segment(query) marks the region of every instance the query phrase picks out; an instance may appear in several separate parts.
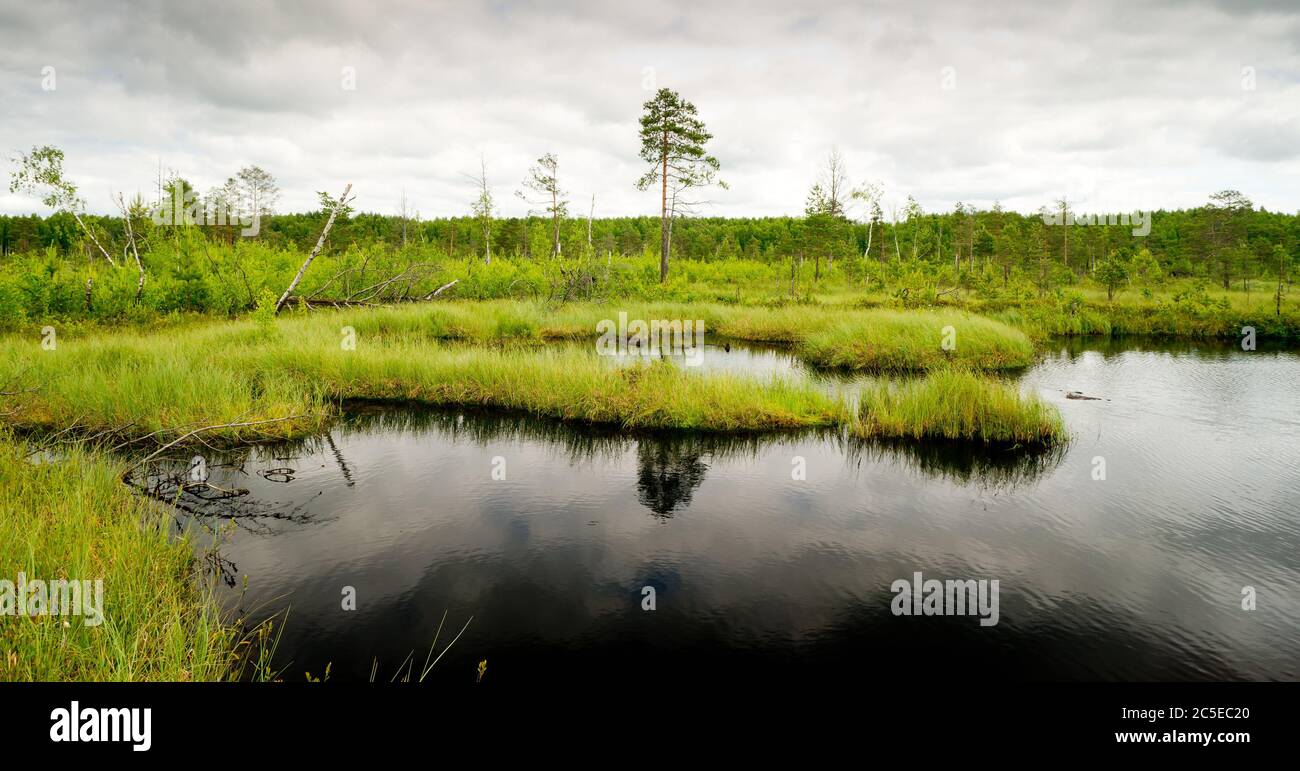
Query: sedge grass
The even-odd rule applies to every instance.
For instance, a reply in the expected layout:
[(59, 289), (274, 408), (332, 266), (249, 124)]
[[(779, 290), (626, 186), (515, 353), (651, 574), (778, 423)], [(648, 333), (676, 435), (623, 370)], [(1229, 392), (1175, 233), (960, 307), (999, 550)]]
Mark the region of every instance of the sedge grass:
[(225, 679), (235, 676), (237, 641), (234, 629), (223, 624), (207, 589), (194, 579), (195, 564), (189, 542), (168, 537), (169, 513), (157, 503), (135, 495), (121, 482), (122, 464), (74, 447), (57, 459), (34, 464), (19, 445), (6, 435), (0, 437), (0, 578), (16, 583), (20, 571), (28, 581), (103, 580), (102, 622), (91, 627), (80, 615), (0, 615), (0, 681), (200, 681)]
[[(38, 340), (9, 338), (0, 350), (0, 380), (23, 392), (0, 400), (0, 407), (19, 428), (49, 431), (74, 426), (85, 432), (114, 430), (129, 437), (234, 422), (282, 421), (264, 426), (212, 430), (203, 440), (232, 442), (311, 435), (320, 430), (346, 400), (403, 400), (417, 403), (508, 408), (566, 420), (617, 425), (628, 428), (745, 431), (850, 425), (856, 419), (845, 401), (804, 380), (689, 372), (663, 363), (615, 367), (588, 351), (532, 345), (551, 336), (594, 335), (594, 319), (610, 310), (599, 306), (566, 306), (553, 313), (531, 303), (444, 304), (290, 315), (269, 326), (249, 321), (198, 324), (165, 333), (88, 331), (60, 337), (55, 351), (41, 350)], [(946, 324), (957, 330), (956, 355), (987, 367), (1010, 366), (1029, 354), (1027, 340), (998, 323), (965, 314), (861, 312), (851, 323), (900, 350), (892, 359), (871, 349), (875, 365), (887, 369), (925, 369), (948, 361), (939, 343)], [(797, 340), (837, 316), (704, 306), (649, 305), (628, 310), (648, 318), (707, 318), (733, 334), (742, 324), (751, 335), (785, 335)], [(880, 422), (883, 435), (930, 436), (929, 422), (921, 419), (913, 428)], [(964, 433), (994, 440), (1006, 433), (998, 426), (985, 437), (977, 424)], [(847, 360), (861, 364), (868, 352), (857, 351)], [(962, 408), (935, 403), (934, 410)], [(839, 335), (845, 327), (824, 327)]]
[(956, 364), (979, 370), (1006, 370), (1026, 367), (1034, 361), (1033, 345), (1024, 333), (997, 321), (957, 311), (909, 311), (874, 310), (858, 313), (808, 336), (798, 350), (805, 359), (818, 366), (878, 372), (902, 372), (924, 370)]
[(247, 321), (197, 326), (182, 335), (155, 336), (145, 333), (99, 334), (60, 340), (55, 351), (43, 351), (35, 341), (15, 341), (0, 351), (0, 379), (33, 388), (2, 401), (12, 423), (25, 429), (50, 430), (76, 426), (84, 432), (115, 430), (127, 436), (142, 436), (164, 429), (301, 417), (264, 427), (212, 431), (204, 438), (240, 441), (255, 438), (301, 436), (316, 432), (336, 411), (338, 402), (351, 399), (398, 399), (431, 404), (505, 407), (563, 419), (641, 428), (672, 428), (727, 431), (828, 426), (843, 420), (844, 405), (809, 385), (781, 380), (759, 381), (728, 375), (699, 376), (662, 363), (624, 368), (614, 367), (585, 351), (438, 344), (408, 331), (358, 331), (355, 351), (340, 346), (340, 318), (287, 319), (269, 335)]
[[(867, 371), (916, 371), (956, 362), (975, 369), (1000, 370), (1027, 366), (1033, 359), (1033, 346), (1025, 333), (997, 321), (957, 310), (869, 310), (834, 307), (742, 307), (713, 304), (650, 303), (642, 302), (622, 303), (614, 307), (579, 302), (554, 308), (528, 301), (490, 301), (473, 303), (453, 302), (421, 307), (400, 307), (344, 312), (338, 322), (352, 327), (360, 334), (398, 335), (415, 338), (480, 342), (540, 343), (548, 340), (596, 338), (598, 321), (620, 319), (702, 321), (707, 334), (744, 341), (794, 344), (796, 353), (816, 365)], [(943, 349), (945, 330), (952, 326), (955, 345), (951, 351)]]
[[(903, 385), (868, 387), (858, 412), (810, 383), (688, 373), (665, 363), (613, 368), (587, 351), (527, 346), (547, 329), (584, 329), (590, 308), (569, 309), (564, 317), (547, 319), (531, 307), (478, 319), (457, 306), (445, 317), (402, 308), (367, 317), (350, 312), (286, 318), (269, 327), (249, 321), (194, 324), (161, 332), (87, 330), (62, 336), (53, 350), (42, 349), (39, 340), (9, 336), (0, 347), (0, 412), (15, 427), (32, 430), (116, 431), (115, 436), (173, 438), (196, 426), (297, 417), (261, 427), (218, 429), (201, 437), (205, 443), (303, 436), (319, 431), (347, 399), (405, 400), (430, 404), (505, 407), (563, 419), (630, 427), (733, 431), (824, 426), (842, 427), (861, 437), (968, 440), (1049, 444), (1066, 438), (1059, 417), (1049, 405), (1019, 396), (1014, 387), (966, 372), (940, 370)], [(75, 619), (0, 617), (0, 680), (211, 680), (233, 676), (239, 644), (194, 579), (189, 543), (169, 539), (158, 504), (132, 494), (122, 482), (124, 462), (74, 446), (58, 461), (32, 465), (9, 438), (0, 436), (0, 573), (7, 576), (104, 580), (104, 624), (90, 629)], [(718, 313), (717, 321), (738, 324), (766, 318), (760, 334), (797, 333), (806, 318)], [(444, 344), (428, 332), (450, 321), (497, 345)], [(356, 349), (339, 344), (351, 325)], [(512, 329), (511, 345), (499, 345), (502, 329)]]
[(895, 384), (882, 383), (871, 386), (863, 393), (854, 432), (865, 437), (956, 440), (993, 443), (1049, 446), (1066, 440), (1067, 434), (1058, 412), (1036, 396), (1025, 396), (1013, 385), (957, 368), (933, 371), (924, 377)]

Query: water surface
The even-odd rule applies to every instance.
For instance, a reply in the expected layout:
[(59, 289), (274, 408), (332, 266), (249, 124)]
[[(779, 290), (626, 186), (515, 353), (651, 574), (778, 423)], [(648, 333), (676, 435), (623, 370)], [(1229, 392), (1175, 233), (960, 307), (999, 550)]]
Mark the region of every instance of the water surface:
[[(1300, 679), (1300, 356), (1286, 351), (1246, 352), (1212, 344), (1067, 343), (1057, 346), (1018, 380), (1060, 408), (1074, 439), (1063, 451), (1042, 454), (909, 443), (862, 443), (829, 431), (731, 437), (589, 429), (513, 414), (373, 407), (355, 410), (325, 438), (207, 458), (212, 486), (183, 493), (180, 523), (200, 535), (219, 529), (223, 599), (255, 620), (286, 611), (276, 663), (290, 680), (330, 668), (335, 679), (391, 678), (410, 657), (418, 671), (446, 613), (438, 649), (473, 619), (430, 676), (435, 683), (474, 685), (477, 662), (488, 660), (483, 685), (705, 682), (727, 678), (914, 679)], [(999, 580), (999, 623), (985, 628), (976, 617), (905, 617), (892, 614), (890, 583), (919, 571), (927, 578)], [(783, 349), (709, 349), (704, 368), (817, 379), (831, 389), (852, 389), (853, 381), (808, 371)], [(356, 611), (341, 608), (345, 586), (355, 589)], [(1256, 610), (1242, 609), (1243, 588), (1254, 587)], [(655, 589), (656, 610), (641, 608), (647, 585)], [(1068, 390), (1102, 397), (1094, 402), (1065, 399)], [(807, 479), (791, 478), (801, 458)]]

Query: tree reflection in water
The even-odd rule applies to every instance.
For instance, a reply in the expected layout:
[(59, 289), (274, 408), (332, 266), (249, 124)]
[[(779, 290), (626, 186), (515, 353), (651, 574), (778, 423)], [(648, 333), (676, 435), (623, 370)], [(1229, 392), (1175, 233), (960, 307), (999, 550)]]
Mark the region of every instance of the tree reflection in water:
[(206, 523), (217, 519), (258, 535), (271, 535), (322, 522), (309, 508), (310, 500), (257, 500), (239, 482), (253, 474), (294, 489), (294, 468), (285, 465), (285, 459), (320, 461), (337, 469), (348, 488), (356, 485), (356, 476), (335, 439), (355, 434), (394, 433), (419, 435), (433, 433), (444, 439), (485, 445), (516, 441), (536, 443), (563, 454), (575, 465), (614, 462), (635, 450), (637, 500), (657, 518), (667, 519), (689, 508), (712, 465), (729, 459), (755, 458), (775, 445), (831, 439), (850, 464), (893, 462), (925, 475), (967, 485), (1007, 489), (1031, 482), (1060, 462), (1062, 450), (1032, 451), (1022, 448), (935, 442), (885, 442), (853, 438), (833, 430), (732, 434), (708, 434), (688, 432), (628, 432), (616, 426), (589, 426), (509, 412), (454, 409), (414, 409), (398, 405), (354, 404), (333, 432), (306, 440), (241, 448), (215, 453), (208, 459), (210, 478), (201, 482), (190, 479), (188, 459), (160, 460), (128, 481), (142, 493), (172, 505), (191, 521)]
[(687, 439), (660, 439), (637, 441), (637, 475), (638, 501), (660, 517), (671, 517), (676, 510), (688, 507), (694, 492), (703, 481), (709, 466), (700, 460), (703, 454), (698, 442)]

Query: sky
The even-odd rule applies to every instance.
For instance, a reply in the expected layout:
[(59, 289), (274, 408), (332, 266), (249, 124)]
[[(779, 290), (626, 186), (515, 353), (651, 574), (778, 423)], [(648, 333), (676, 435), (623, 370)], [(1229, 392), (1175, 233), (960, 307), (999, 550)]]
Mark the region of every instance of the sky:
[[(153, 196), (159, 169), (185, 177), (203, 193), (252, 163), (273, 173), (283, 191), (278, 211), (315, 210), (318, 190), (339, 192), (352, 182), (359, 210), (395, 214), (403, 193), (422, 218), (468, 214), (481, 158), (504, 217), (522, 215), (531, 207), (514, 194), (537, 157), (554, 152), (573, 214), (612, 216), (657, 214), (658, 194), (634, 188), (643, 170), (637, 134), (641, 105), (660, 87), (672, 88), (698, 107), (729, 190), (709, 190), (701, 214), (730, 217), (798, 214), (832, 147), (839, 148), (852, 182), (882, 185), (886, 215), (912, 194), (926, 211), (950, 210), (958, 202), (1030, 212), (1063, 196), (1079, 211), (1143, 211), (1199, 206), (1214, 191), (1234, 187), (1268, 210), (1300, 211), (1300, 1), (1231, 2), (1210, 0), (1053, 2), (743, 2), (739, 0), (416, 2), (317, 0), (310, 2), (88, 2), (0, 0), (0, 142), (7, 178), (13, 154), (50, 143), (66, 151), (65, 174), (78, 186), (90, 212), (111, 212), (114, 191)], [(0, 186), (0, 214), (45, 213), (36, 199), (12, 193)]]

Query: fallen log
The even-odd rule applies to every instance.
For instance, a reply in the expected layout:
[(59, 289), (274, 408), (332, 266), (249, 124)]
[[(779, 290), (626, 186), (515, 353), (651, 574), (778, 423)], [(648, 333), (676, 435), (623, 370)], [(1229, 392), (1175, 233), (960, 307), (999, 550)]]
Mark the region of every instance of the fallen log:
[(423, 298), (425, 301), (436, 297), (446, 290), (452, 287), (458, 283), (459, 279), (456, 279), (440, 287), (436, 290)]
[(1065, 398), (1075, 400), (1104, 400), (1103, 397), (1088, 396), (1078, 391), (1070, 391), (1066, 393)]
[(352, 184), (348, 183), (338, 201), (336, 205), (331, 208), (331, 212), (318, 241), (290, 284), (278, 300), (275, 308), (276, 314), (280, 311), (296, 288), (310, 265), (321, 250), (330, 231), (338, 213), (345, 207)]
[(204, 432), (220, 429), (251, 427), (259, 426), (304, 418), (309, 416), (303, 415), (294, 415), (278, 418), (239, 422), (231, 422), (206, 426), (189, 431), (172, 441), (165, 444), (129, 468), (123, 475), (123, 479), (129, 479), (134, 470), (154, 459), (167, 450), (189, 438)]

